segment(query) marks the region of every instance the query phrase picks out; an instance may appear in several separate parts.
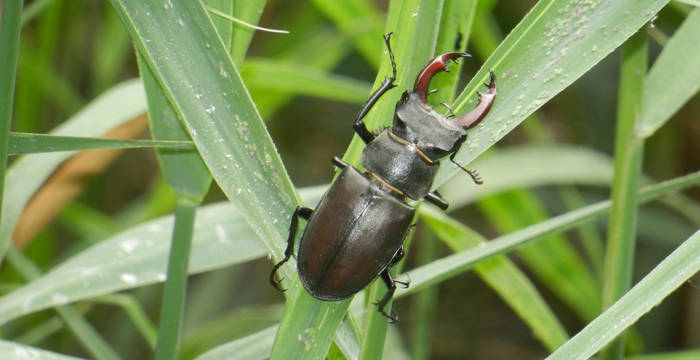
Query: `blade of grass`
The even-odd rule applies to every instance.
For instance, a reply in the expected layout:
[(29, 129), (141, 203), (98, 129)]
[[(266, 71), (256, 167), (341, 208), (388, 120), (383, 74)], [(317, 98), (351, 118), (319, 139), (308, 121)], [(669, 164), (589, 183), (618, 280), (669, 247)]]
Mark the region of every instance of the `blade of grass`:
[[(64, 305), (59, 305), (54, 307), (58, 314), (63, 320), (79, 341), (92, 356), (99, 360), (115, 360), (120, 358), (117, 354), (93, 327), (79, 314), (72, 307)], [(41, 276), (41, 272), (39, 268), (21, 253), (15, 249), (11, 249), (7, 255), (7, 259), (25, 280), (33, 280)], [(64, 298), (60, 298), (60, 294), (56, 294), (56, 304), (66, 303)]]
[(189, 260), (192, 238), (192, 231), (194, 224), (195, 211), (200, 201), (194, 200), (184, 196), (179, 196), (177, 201), (171, 246), (166, 280), (162, 300), (158, 338), (155, 355), (155, 360), (170, 360), (175, 358), (180, 345), (180, 340), (185, 304), (185, 298)]
[(700, 48), (696, 46), (698, 33), (700, 33), (700, 8), (695, 8), (665, 46), (646, 77), (644, 85), (644, 93), (641, 118), (636, 130), (639, 136), (643, 138), (651, 136), (658, 129), (666, 123), (681, 106), (700, 90), (700, 65)]
[[(479, 262), (505, 253), (547, 235), (564, 231), (605, 214), (611, 209), (611, 200), (606, 200), (555, 217), (512, 233), (498, 237), (477, 248), (448, 256), (410, 271), (405, 274), (411, 278), (411, 286), (406, 289), (398, 288), (396, 297), (401, 297), (418, 291), (425, 287), (439, 282), (456, 275), (472, 267)], [(682, 190), (700, 183), (700, 172), (695, 172), (690, 174), (653, 185), (642, 188), (639, 194), (639, 202), (643, 203), (652, 200), (668, 193)]]
[[(628, 291), (632, 281), (632, 273), (635, 250), (637, 221), (637, 193), (640, 185), (641, 171), (644, 141), (635, 135), (635, 129), (639, 122), (642, 105), (644, 78), (646, 72), (648, 52), (646, 30), (642, 29), (628, 40), (623, 46), (615, 141), (615, 172), (611, 198), (613, 203), (608, 225), (607, 244), (605, 254), (602, 299), (603, 310), (610, 306)], [(625, 340), (624, 335), (612, 343), (600, 354), (603, 360), (622, 359)]]
[[(169, 215), (128, 229), (89, 248), (74, 256), (45, 275), (22, 288), (0, 298), (0, 323), (4, 323), (14, 318), (55, 305), (56, 299), (64, 299), (66, 303), (164, 281), (167, 255), (174, 217)], [(256, 234), (245, 222), (237, 209), (229, 203), (217, 203), (202, 208), (194, 226), (196, 233), (190, 263), (190, 273), (198, 273), (266, 256), (266, 251), (256, 238)], [(323, 186), (306, 189), (301, 193), (307, 204), (315, 205), (327, 187)]]
[(193, 145), (191, 141), (175, 140), (138, 140), (80, 137), (64, 136), (60, 136), (32, 133), (24, 133), (10, 132), (9, 147), (8, 151), (9, 155), (21, 155), (35, 153), (104, 149), (117, 149), (156, 148), (179, 149), (191, 149)]
[(23, 345), (18, 343), (2, 340), (0, 340), (0, 357), (7, 359), (22, 359), (35, 358), (45, 360), (79, 360), (79, 358), (58, 354), (44, 350)]
[[(319, 358), (325, 356), (337, 327), (351, 300), (334, 303), (322, 303), (313, 299), (299, 286), (295, 274), (290, 298), (273, 347), (272, 359), (277, 359), (301, 356), (312, 358)], [(396, 34), (392, 38), (392, 48), (397, 59), (409, 59), (397, 63), (397, 82), (402, 89), (409, 82), (406, 73), (416, 74), (433, 53), (436, 33), (414, 33), (417, 20), (420, 16), (411, 16), (418, 12), (430, 9), (432, 5), (418, 7), (419, 1), (391, 1), (387, 25), (387, 33), (392, 31)], [(398, 99), (399, 92), (388, 92), (368, 116), (387, 121), (392, 117), (377, 115), (384, 113), (393, 113), (393, 101), (385, 99)], [(344, 157), (355, 165), (359, 159), (359, 152), (363, 146), (354, 139)], [(376, 87), (391, 70), (388, 56), (383, 55), (382, 64), (374, 86)], [(365, 327), (385, 326), (385, 318), (374, 322), (375, 326), (366, 322)], [(432, 44), (428, 39), (433, 36), (432, 46), (428, 55), (423, 47)], [(377, 37), (376, 41), (380, 43), (381, 39)], [(431, 22), (430, 26), (437, 26)], [(385, 336), (381, 335), (382, 342)], [(385, 333), (379, 329), (379, 333)], [(378, 349), (374, 345), (372, 349)]]
[[(437, 287), (429, 287), (415, 295), (411, 303), (411, 311), (413, 315), (413, 321), (410, 325), (412, 328), (409, 344), (413, 360), (417, 360), (430, 359), (435, 328), (434, 324), (437, 310), (437, 306), (438, 294)], [(419, 236), (418, 242), (414, 241), (414, 245), (417, 265), (421, 265), (429, 263), (437, 257), (438, 243), (434, 235), (430, 234), (426, 231), (418, 231), (414, 237)]]
[[(153, 1), (113, 0), (113, 4), (129, 31), (132, 39), (164, 91), (193, 140), (209, 170), (227, 197), (241, 209), (245, 218), (271, 251), (275, 259), (281, 258), (285, 245), (287, 216), (298, 203), (294, 190), (271, 140), (229, 56), (214, 31), (207, 15), (199, 2), (185, 2), (176, 6), (170, 2), (162, 3)], [(290, 279), (294, 275), (291, 267), (283, 267), (280, 274)]]
[(381, 59), (376, 56), (382, 51), (381, 44), (377, 40), (381, 34), (382, 24), (381, 15), (375, 7), (373, 3), (367, 0), (348, 0), (344, 1), (324, 0), (313, 0), (314, 5), (332, 21), (336, 24), (336, 26), (352, 40), (358, 50), (369, 64), (375, 69), (379, 68)]
[[(17, 1), (3, 1), (0, 16), (0, 44), (4, 56), (0, 56), (0, 203), (3, 203), (6, 183), (7, 160), (9, 136), (12, 121), (15, 89), (16, 76), (19, 47), (19, 40), (21, 27), (20, 23), (23, 1), (15, 0)], [(3, 219), (3, 209), (0, 207), (0, 219)]]
[[(613, 172), (613, 165), (611, 159), (605, 154), (586, 148), (558, 143), (546, 144), (525, 145), (499, 149), (498, 152), (481, 157), (470, 166), (479, 171), (483, 178), (488, 180), (477, 188), (468, 176), (455, 176), (441, 188), (441, 192), (450, 200), (450, 209), (457, 209), (483, 198), (489, 197), (500, 192), (517, 188), (528, 188), (551, 184), (592, 185), (602, 186), (611, 183)], [(464, 189), (475, 189), (468, 192)]]
[[(136, 80), (130, 80), (115, 86), (106, 92), (54, 130), (51, 134), (62, 136), (98, 136), (117, 126), (126, 122), (145, 112), (146, 108), (145, 99), (141, 82)], [(75, 153), (73, 152), (28, 155), (15, 161), (7, 174), (6, 187), (11, 190), (6, 195), (3, 202), (2, 219), (0, 226), (0, 255), (9, 247), (12, 232), (23, 209), (37, 190), (53, 172), (60, 163)], [(93, 121), (99, 117), (100, 121)]]
[(196, 360), (213, 360), (233, 358), (244, 360), (250, 359), (255, 360), (270, 356), (270, 349), (273, 343), (275, 334), (278, 330), (278, 326), (276, 325), (229, 343), (220, 346), (210, 350), (196, 358)]
[[(242, 64), (251, 41), (255, 30), (248, 27), (236, 24), (232, 24), (232, 35), (230, 44), (225, 45), (232, 57), (233, 62), (237, 67)], [(266, 0), (248, 0), (244, 1), (233, 1), (233, 11), (231, 15), (241, 20), (250, 24), (258, 24), (259, 20), (262, 15)], [(221, 10), (223, 8), (217, 7)]]
[[(167, 275), (163, 291), (158, 339), (156, 346), (155, 359), (160, 360), (174, 359), (179, 349), (184, 315), (189, 261), (192, 242), (192, 236), (196, 209), (206, 194), (211, 182), (211, 177), (200, 157), (195, 151), (174, 151), (160, 150), (156, 152), (165, 180), (176, 192), (176, 206), (168, 264)], [(139, 64), (149, 104), (149, 122), (154, 139), (189, 140), (188, 135), (178, 120), (176, 113), (167, 100), (152, 72), (144, 63), (143, 57), (139, 55)]]
[[(395, 55), (400, 59), (409, 59), (404, 71), (396, 74), (416, 74), (432, 56), (435, 52), (438, 40), (439, 28), (443, 14), (444, 0), (421, 0), (414, 2), (404, 2), (398, 19), (416, 18), (414, 28), (410, 30), (414, 37), (408, 42), (403, 42), (399, 39)], [(377, 311), (375, 304), (379, 303), (387, 291), (386, 286), (380, 278), (369, 288), (368, 302), (365, 310), (359, 359), (375, 359), (382, 358), (387, 330), (387, 319)], [(403, 79), (397, 79), (399, 89), (404, 88), (414, 76), (408, 76)], [(386, 111), (390, 109), (386, 99), (382, 99), (383, 104), (378, 111)], [(385, 305), (385, 311), (390, 312), (393, 305), (391, 301)], [(407, 32), (401, 30), (400, 24), (396, 30), (397, 34)], [(402, 266), (399, 264), (391, 271), (395, 272)], [(407, 239), (404, 245), (405, 249), (409, 247)], [(395, 90), (392, 95), (399, 94)], [(404, 57), (398, 57), (402, 55), (409, 55)], [(402, 49), (402, 45), (408, 47)], [(391, 117), (385, 117), (388, 121)]]
[(151, 349), (155, 349), (157, 337), (157, 330), (146, 313), (142, 305), (135, 296), (122, 294), (110, 294), (93, 299), (94, 303), (118, 306), (126, 313), (134, 326), (148, 344)]
[[(688, 350), (684, 351), (670, 352), (654, 354), (648, 354), (638, 355), (626, 357), (627, 360), (694, 360), (700, 358), (700, 349), (693, 350)], [(697, 4), (700, 5), (700, 2)]]
[(344, 76), (336, 75), (301, 64), (274, 60), (261, 59), (247, 60), (242, 67), (241, 74), (248, 86), (259, 91), (271, 90), (284, 92), (289, 94), (315, 96), (320, 98), (357, 103), (365, 101), (370, 89), (370, 84)]
[(628, 292), (565, 344), (549, 356), (548, 360), (568, 359), (566, 360), (588, 359), (654, 307), (697, 272), (700, 271), (700, 230), (688, 239), (668, 256)]
[[(589, 273), (588, 268), (573, 246), (562, 236), (552, 236), (520, 250), (519, 254), (527, 266), (543, 284), (576, 312), (585, 321), (593, 319), (600, 312), (600, 291), (595, 278)], [(487, 198), (479, 202), (479, 207), (501, 233), (507, 233), (546, 219), (550, 216), (546, 208), (533, 193), (523, 190), (516, 190), (510, 192)], [(480, 57), (486, 59), (496, 48), (503, 36), (495, 18), (488, 7), (480, 3), (473, 40)], [(553, 137), (542, 124), (542, 119), (534, 112), (523, 125), (524, 132), (533, 140), (544, 142), (551, 142)], [(602, 240), (593, 225), (577, 228), (586, 248), (602, 248)], [(560, 196), (570, 198), (575, 197), (577, 190), (559, 188)], [(525, 159), (522, 164), (531, 164), (534, 159), (553, 159), (550, 153), (541, 157)], [(554, 164), (560, 167), (563, 163), (555, 162), (547, 162), (544, 168), (550, 167)], [(492, 177), (486, 177), (488, 184), (492, 181)], [(527, 171), (542, 171), (542, 168)], [(603, 261), (601, 257), (593, 261)], [(582, 205), (567, 208), (573, 209)]]
[[(548, 349), (552, 351), (567, 341), (569, 337), (563, 327), (529, 279), (506, 256), (499, 256), (474, 265), (474, 270), (531, 329), (538, 340)], [(421, 211), (421, 217), (430, 227), (454, 252), (459, 252), (485, 244), (487, 240), (477, 233), (432, 207), (424, 207)]]
[[(568, 86), (601, 60), (648, 21), (666, 4), (668, 0), (601, 2), (588, 2), (545, 0), (537, 3), (494, 52), (456, 100), (453, 108), (458, 115), (467, 111), (476, 98), (476, 93), (488, 77), (488, 69), (496, 71), (496, 80), (498, 84), (498, 96), (492, 109), (482, 123), (471, 131), (463, 149), (455, 158), (461, 163), (466, 165), (507, 134), (516, 126), (555, 95)], [(460, 170), (453, 166), (444, 166), (437, 175), (432, 187), (436, 188)]]

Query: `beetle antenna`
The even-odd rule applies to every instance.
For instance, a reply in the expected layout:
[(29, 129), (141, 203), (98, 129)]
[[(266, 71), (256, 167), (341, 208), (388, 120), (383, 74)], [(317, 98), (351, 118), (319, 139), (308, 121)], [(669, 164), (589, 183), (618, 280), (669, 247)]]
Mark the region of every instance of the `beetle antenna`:
[(482, 180), (480, 175), (475, 170), (471, 170), (466, 168), (461, 164), (457, 162), (454, 158), (456, 156), (456, 152), (449, 157), (450, 161), (468, 174), (469, 174), (475, 184), (479, 185), (483, 184), (483, 180)]

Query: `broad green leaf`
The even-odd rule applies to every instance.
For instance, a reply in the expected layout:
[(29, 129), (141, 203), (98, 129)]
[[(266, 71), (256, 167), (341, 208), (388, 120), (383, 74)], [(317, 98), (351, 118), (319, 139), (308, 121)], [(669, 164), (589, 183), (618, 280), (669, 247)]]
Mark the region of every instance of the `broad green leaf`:
[[(500, 255), (550, 234), (564, 231), (591, 220), (608, 212), (611, 207), (611, 200), (606, 200), (557, 216), (515, 232), (507, 234), (491, 240), (476, 248), (442, 258), (405, 273), (411, 278), (411, 286), (406, 289), (399, 288), (396, 294), (397, 298), (416, 292), (425, 287), (445, 280), (469, 269), (481, 261)], [(642, 188), (639, 194), (640, 204), (649, 201), (668, 193), (678, 191), (700, 183), (700, 171)]]
[[(134, 227), (101, 242), (75, 256), (26, 286), (0, 298), (0, 324), (14, 318), (49, 307), (145, 285), (164, 281), (173, 219), (171, 215)], [(221, 203), (203, 207), (199, 212), (194, 226), (195, 236), (190, 263), (190, 273), (198, 273), (265, 256), (266, 252), (257, 239), (254, 233), (231, 204)], [(303, 191), (304, 198), (309, 205), (316, 204), (325, 189), (325, 185)]]
[[(647, 1), (625, 0), (609, 2), (603, 1), (563, 0), (543, 0), (538, 2), (493, 53), (457, 99), (453, 107), (456, 114), (460, 115), (468, 111), (476, 103), (476, 90), (483, 90), (483, 84), (488, 77), (489, 68), (494, 70), (499, 94), (490, 112), (481, 124), (470, 131), (468, 138), (456, 159), (466, 165), (507, 134), (531, 114), (581, 76), (649, 21), (669, 0), (651, 0)], [(459, 170), (453, 166), (442, 166), (433, 185), (438, 187)]]
[(570, 340), (546, 358), (550, 360), (564, 359), (568, 360), (579, 359), (583, 360), (591, 357), (623, 331), (633, 324), (642, 316), (651, 310), (672, 292), (700, 270), (700, 231), (698, 231), (676, 249), (622, 297)]
[(644, 87), (642, 117), (636, 134), (641, 137), (649, 137), (679, 110), (685, 102), (700, 90), (700, 49), (697, 45), (698, 37), (700, 33), (700, 8), (695, 8), (667, 43), (646, 77)]
[(43, 134), (29, 133), (20, 133), (10, 132), (9, 155), (20, 155), (32, 153), (37, 153), (105, 149), (124, 149), (147, 148), (190, 149), (193, 147), (191, 141), (161, 140), (137, 140), (85, 137), (59, 136)]
[(78, 360), (78, 358), (59, 354), (20, 344), (4, 340), (0, 340), (0, 358), (6, 359), (23, 360), (37, 359), (48, 360)]
[[(114, 87), (93, 101), (79, 112), (54, 130), (50, 135), (85, 137), (95, 137), (146, 112), (146, 106), (142, 83), (138, 80), (130, 80)], [(52, 153), (28, 155), (15, 161), (9, 169), (5, 184), (7, 191), (3, 202), (2, 221), (0, 225), (0, 255), (8, 249), (12, 232), (21, 212), (36, 191), (53, 172), (60, 163), (72, 156), (74, 152)]]
[(332, 74), (303, 64), (263, 59), (247, 60), (241, 68), (241, 74), (248, 86), (261, 92), (265, 90), (280, 91), (293, 94), (313, 96), (335, 100), (357, 103), (365, 101), (370, 90), (370, 84), (344, 76)]

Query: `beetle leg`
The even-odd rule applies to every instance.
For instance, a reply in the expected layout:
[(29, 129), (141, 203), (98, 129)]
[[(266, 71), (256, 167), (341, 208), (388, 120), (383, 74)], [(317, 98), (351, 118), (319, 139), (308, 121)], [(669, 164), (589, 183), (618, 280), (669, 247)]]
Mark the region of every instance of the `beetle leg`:
[(455, 157), (457, 153), (453, 152), (449, 158), (451, 162), (470, 175), (475, 184), (479, 185), (483, 184), (483, 181), (478, 173), (474, 170), (467, 169), (461, 164), (457, 162), (454, 158)]
[(349, 166), (349, 164), (345, 162), (340, 158), (337, 156), (335, 156), (332, 160), (333, 165), (341, 169), (344, 169)]
[(366, 143), (371, 142), (375, 137), (367, 128), (362, 120), (377, 101), (385, 92), (386, 92), (397, 85), (393, 83), (396, 79), (396, 65), (390, 45), (390, 38), (392, 34), (391, 32), (383, 36), (386, 44), (392, 67), (392, 77), (386, 77), (378, 89), (372, 93), (366, 103), (362, 107), (356, 118), (355, 122), (353, 126), (356, 132), (362, 139)]
[(478, 92), (479, 101), (476, 107), (465, 115), (450, 120), (451, 124), (461, 127), (465, 129), (469, 129), (477, 125), (486, 115), (489, 111), (496, 97), (496, 86), (494, 73), (490, 70), (489, 72), (490, 76), (490, 82), (484, 84), (489, 90), (485, 93)]
[(405, 255), (405, 253), (402, 245), (397, 251), (391, 261), (387, 267), (390, 267), (402, 260)]
[(389, 314), (385, 312), (384, 308), (392, 298), (396, 288), (395, 282), (392, 278), (387, 267), (382, 272), (380, 275), (381, 278), (386, 285), (388, 289), (387, 291), (380, 301), (375, 304), (382, 315), (388, 319), (390, 323), (394, 323), (398, 321), (398, 317), (393, 310), (393, 308)]
[(273, 286), (280, 291), (285, 291), (286, 289), (281, 288), (280, 283), (283, 279), (277, 280), (275, 278), (276, 271), (291, 258), (294, 250), (294, 243), (298, 226), (298, 217), (301, 217), (307, 220), (312, 216), (313, 209), (306, 207), (298, 206), (295, 210), (292, 216), (289, 231), (289, 235), (285, 252), (285, 257), (272, 268), (269, 280), (272, 286)]
[(434, 191), (424, 196), (424, 199), (430, 202), (438, 207), (443, 211), (447, 210), (447, 209), (449, 205), (447, 201), (442, 198), (440, 194), (436, 191)]

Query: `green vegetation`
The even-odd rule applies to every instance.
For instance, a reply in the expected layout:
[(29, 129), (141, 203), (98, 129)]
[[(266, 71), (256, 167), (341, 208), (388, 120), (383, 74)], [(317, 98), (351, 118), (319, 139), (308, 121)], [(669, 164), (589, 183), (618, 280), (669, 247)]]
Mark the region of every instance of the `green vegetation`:
[[(189, 359), (537, 359), (686, 359), (697, 358), (700, 338), (697, 274), (700, 269), (700, 227), (698, 137), (700, 74), (700, 10), (696, 1), (550, 0), (509, 2), (493, 0), (314, 0), (305, 2), (208, 0), (194, 1), (113, 0), (96, 3), (4, 0), (0, 9), (0, 152), (5, 161), (0, 168), (0, 330), (0, 358)], [(441, 90), (429, 99), (441, 113), (443, 101), (459, 115), (471, 110), (490, 70), (495, 72), (499, 95), (489, 115), (469, 135), (456, 160), (480, 172), (486, 184), (477, 186), (458, 168), (445, 161), (433, 184), (451, 204), (447, 214), (421, 202), (405, 259), (393, 269), (397, 279), (410, 279), (410, 288), (398, 290), (392, 305), (402, 321), (392, 326), (375, 309), (386, 288), (379, 280), (351, 299), (321, 303), (300, 287), (293, 259), (278, 270), (287, 292), (276, 293), (267, 280), (273, 263), (283, 257), (291, 213), (297, 205), (315, 206), (333, 176), (330, 160), (336, 154), (357, 167), (363, 145), (350, 126), (361, 104), (392, 70), (381, 36), (389, 32), (397, 66), (397, 88), (384, 95), (365, 119), (370, 130), (390, 125), (396, 102), (426, 62), (440, 52), (469, 51), (473, 57), (436, 76), (431, 86)]]

